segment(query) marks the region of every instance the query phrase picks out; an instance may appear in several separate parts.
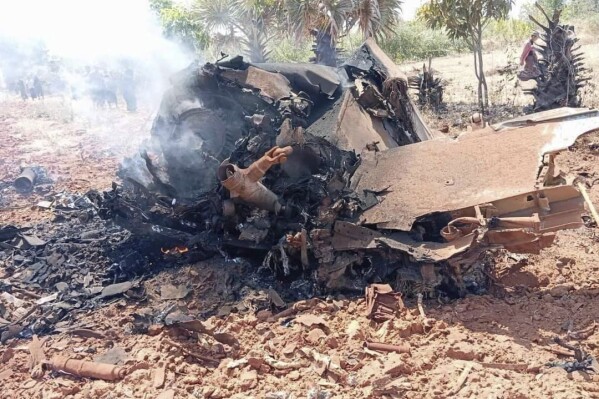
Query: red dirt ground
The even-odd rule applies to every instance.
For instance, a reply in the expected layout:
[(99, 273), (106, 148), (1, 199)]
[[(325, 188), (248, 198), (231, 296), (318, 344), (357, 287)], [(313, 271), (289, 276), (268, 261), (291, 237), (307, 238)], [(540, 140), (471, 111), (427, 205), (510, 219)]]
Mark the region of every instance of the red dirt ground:
[[(28, 367), (27, 341), (16, 342), (10, 347), (0, 345), (0, 397), (8, 399), (25, 398), (308, 398), (599, 398), (599, 376), (544, 366), (547, 361), (570, 360), (555, 353), (554, 337), (592, 326), (599, 316), (599, 239), (597, 227), (560, 232), (555, 245), (539, 254), (526, 257), (497, 253), (496, 284), (488, 295), (468, 297), (443, 304), (432, 298), (423, 303), (428, 322), (422, 322), (415, 302), (407, 302), (407, 311), (394, 320), (379, 325), (366, 319), (364, 299), (334, 298), (305, 302), (299, 313), (319, 317), (311, 327), (285, 320), (269, 321), (266, 313), (253, 311), (268, 295), (245, 286), (242, 303), (227, 303), (228, 275), (237, 273), (238, 263), (213, 260), (160, 273), (144, 283), (149, 299), (143, 303), (122, 299), (96, 311), (75, 313), (68, 327), (88, 328), (104, 334), (104, 338), (84, 338), (66, 332), (46, 337), (45, 352), (48, 357), (58, 353), (89, 360), (115, 347), (123, 348), (131, 364), (142, 364), (119, 383), (47, 374), (41, 379), (32, 379)], [(20, 162), (37, 162), (56, 179), (55, 189), (84, 193), (88, 188), (108, 189), (120, 158), (131, 151), (147, 133), (148, 112), (130, 115), (120, 111), (98, 111), (100, 118), (83, 127), (79, 120), (62, 122), (55, 115), (34, 117), (42, 105), (10, 101), (2, 103), (0, 114), (0, 180), (11, 180), (17, 175)], [(197, 313), (217, 308), (220, 315), (209, 318), (204, 324), (234, 337), (226, 345), (205, 334), (189, 334), (177, 329), (151, 329), (151, 334), (133, 335), (131, 331), (132, 314), (147, 308), (162, 308), (171, 302)], [(599, 165), (597, 161), (599, 134), (591, 134), (557, 158), (565, 172), (580, 176), (589, 187), (593, 201), (599, 205)], [(8, 191), (9, 206), (22, 209), (0, 210), (0, 224), (22, 224), (51, 216), (34, 208), (43, 193), (24, 198)], [(362, 346), (365, 340), (410, 345), (409, 355), (369, 351)], [(160, 301), (160, 288), (168, 283), (192, 286), (192, 292), (183, 300)], [(599, 357), (599, 327), (579, 342), (585, 350)], [(217, 359), (215, 363), (202, 362), (194, 353)], [(109, 118), (114, 126), (105, 126)]]

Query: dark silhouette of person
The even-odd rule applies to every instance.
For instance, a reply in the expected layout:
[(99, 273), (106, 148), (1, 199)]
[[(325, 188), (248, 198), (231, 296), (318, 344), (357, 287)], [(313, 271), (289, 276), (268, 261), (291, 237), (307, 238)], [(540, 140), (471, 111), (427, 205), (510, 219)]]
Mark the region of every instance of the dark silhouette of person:
[(129, 68), (125, 71), (122, 83), (122, 90), (123, 96), (127, 106), (127, 110), (130, 112), (135, 112), (137, 108), (137, 102), (135, 90), (135, 83), (133, 70)]
[(18, 90), (23, 100), (27, 100), (28, 98), (26, 87), (24, 82), (23, 79), (19, 79), (18, 83), (17, 84)]
[(44, 99), (44, 95), (43, 88), (41, 81), (37, 75), (36, 75), (33, 80), (33, 90), (35, 93), (37, 98), (40, 99)]

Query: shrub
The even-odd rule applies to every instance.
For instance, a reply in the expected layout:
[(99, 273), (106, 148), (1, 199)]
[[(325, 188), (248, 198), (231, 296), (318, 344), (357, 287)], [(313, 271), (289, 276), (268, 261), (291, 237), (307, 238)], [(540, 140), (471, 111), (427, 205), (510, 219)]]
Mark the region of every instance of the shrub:
[(386, 38), (380, 43), (383, 50), (393, 59), (397, 62), (400, 62), (425, 59), (431, 57), (438, 57), (468, 50), (464, 42), (451, 40), (443, 30), (434, 30), (427, 28), (421, 21), (410, 21), (402, 24), (397, 28), (394, 34)]
[(485, 51), (503, 49), (512, 45), (518, 45), (523, 43), (529, 38), (532, 31), (535, 30), (533, 23), (527, 20), (513, 19), (506, 20), (492, 21), (486, 28), (483, 37)]
[(292, 38), (286, 37), (281, 40), (272, 40), (270, 44), (272, 51), (270, 55), (270, 62), (308, 62), (310, 57), (314, 55), (311, 49), (312, 47), (312, 42), (308, 40), (297, 41)]

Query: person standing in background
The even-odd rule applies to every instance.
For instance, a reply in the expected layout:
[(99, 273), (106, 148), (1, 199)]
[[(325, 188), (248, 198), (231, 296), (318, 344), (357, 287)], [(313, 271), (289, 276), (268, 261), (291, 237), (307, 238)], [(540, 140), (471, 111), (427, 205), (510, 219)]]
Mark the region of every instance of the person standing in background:
[(523, 68), (518, 75), (519, 79), (524, 81), (532, 79), (538, 79), (541, 75), (541, 70), (540, 72), (538, 57), (535, 50), (534, 46), (535, 42), (539, 39), (539, 32), (533, 32), (530, 38), (524, 46), (520, 59), (520, 64)]
[(41, 81), (37, 75), (36, 75), (33, 80), (33, 88), (36, 94), (37, 98), (44, 99), (44, 95), (43, 88)]
[(19, 79), (18, 83), (17, 84), (18, 90), (21, 96), (21, 97), (24, 101), (28, 99), (28, 97), (26, 87), (24, 82), (23, 79)]
[(137, 108), (137, 103), (135, 91), (135, 84), (133, 70), (128, 67), (126, 71), (125, 71), (122, 83), (122, 91), (124, 99), (127, 105), (127, 110), (130, 112), (135, 112)]

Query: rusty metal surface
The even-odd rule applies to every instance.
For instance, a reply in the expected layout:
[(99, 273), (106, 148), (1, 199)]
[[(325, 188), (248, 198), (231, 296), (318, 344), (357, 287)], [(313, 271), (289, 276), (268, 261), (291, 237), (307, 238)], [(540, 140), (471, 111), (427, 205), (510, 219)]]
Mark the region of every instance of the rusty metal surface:
[(470, 207), (529, 192), (538, 188), (538, 180), (544, 154), (562, 150), (573, 144), (580, 135), (599, 129), (599, 116), (584, 119), (555, 122), (476, 137), (465, 141), (442, 140), (432, 140), (392, 149), (385, 152), (365, 155), (361, 164), (352, 179), (352, 187), (358, 192), (370, 191), (380, 193), (381, 202), (363, 213), (361, 223), (374, 224), (379, 228), (409, 231), (416, 218), (434, 212), (443, 212)]
[(491, 125), (493, 130), (498, 131), (546, 122), (569, 119), (572, 118), (582, 118), (591, 116), (595, 116), (599, 113), (596, 109), (563, 107), (561, 108), (553, 109), (519, 117)]
[(449, 243), (425, 242), (415, 240), (407, 234), (401, 233), (385, 236), (380, 232), (363, 227), (347, 222), (341, 221), (336, 221), (334, 228), (334, 235), (332, 241), (333, 248), (337, 251), (344, 251), (362, 249), (375, 249), (380, 247), (384, 247), (401, 251), (408, 254), (419, 262), (437, 262), (442, 261), (465, 251), (471, 246), (476, 236), (472, 234), (460, 238)]
[(252, 65), (263, 70), (282, 75), (288, 79), (294, 87), (311, 95), (316, 95), (322, 93), (330, 96), (334, 94), (340, 86), (341, 82), (335, 68), (322, 65), (295, 63), (257, 63)]
[(353, 150), (359, 153), (368, 145), (377, 141), (377, 147), (381, 151), (397, 147), (397, 143), (391, 136), (387, 130), (383, 119), (373, 117), (360, 106), (350, 91), (344, 93), (344, 97), (338, 117), (336, 129), (331, 138), (332, 142), (341, 149), (350, 151)]
[[(386, 79), (391, 80), (398, 79), (405, 83), (407, 88), (407, 77), (382, 49), (378, 46), (373, 38), (368, 38), (364, 44), (364, 46), (369, 52), (372, 57), (381, 65)], [(407, 116), (411, 119), (412, 125), (414, 132), (420, 141), (424, 141), (441, 137), (441, 133), (432, 130), (425, 124), (420, 112), (409, 96), (401, 99), (405, 104), (408, 114)]]
[(388, 320), (393, 319), (398, 312), (404, 308), (404, 305), (401, 293), (394, 292), (390, 285), (386, 284), (372, 284), (365, 288), (365, 295), (367, 311), (367, 317), (377, 322), (382, 322)]
[[(403, 232), (386, 233), (356, 225), (349, 222), (339, 221), (335, 222), (332, 246), (337, 251), (349, 251), (363, 249), (387, 248), (400, 251), (407, 254), (416, 262), (441, 262), (459, 255), (476, 246), (505, 248), (513, 252), (524, 253), (536, 253), (552, 244), (557, 230), (578, 228), (583, 225), (580, 215), (584, 210), (584, 202), (578, 190), (571, 186), (558, 186), (499, 200), (483, 205), (478, 217), (482, 220), (480, 226), (464, 235), (444, 243), (425, 241), (417, 241), (408, 234)], [(476, 208), (467, 208), (451, 212), (453, 219), (477, 220)]]
[(256, 90), (260, 90), (261, 94), (274, 100), (278, 100), (282, 98), (287, 97), (291, 94), (293, 90), (288, 79), (284, 76), (278, 73), (273, 73), (251, 66), (244, 70), (226, 70), (221, 72), (221, 76), (227, 79), (238, 83), (247, 88), (250, 88)]

